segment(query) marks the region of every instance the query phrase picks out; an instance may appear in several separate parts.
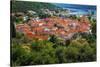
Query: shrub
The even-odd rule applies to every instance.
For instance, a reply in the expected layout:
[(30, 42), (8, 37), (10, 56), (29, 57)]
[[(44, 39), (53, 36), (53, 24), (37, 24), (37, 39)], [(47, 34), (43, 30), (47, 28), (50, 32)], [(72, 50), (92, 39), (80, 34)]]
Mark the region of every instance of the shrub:
[(95, 61), (96, 59), (96, 54), (95, 50), (88, 45), (84, 45), (80, 50), (79, 61), (89, 62), (90, 61)]
[(66, 47), (62, 46), (58, 46), (55, 50), (55, 54), (58, 60), (57, 62), (59, 63), (63, 63), (66, 62), (65, 55), (66, 57), (65, 50), (66, 52)]
[(80, 48), (70, 46), (66, 49), (65, 54), (66, 57), (65, 58), (69, 64), (70, 61), (71, 62), (78, 62), (79, 49)]

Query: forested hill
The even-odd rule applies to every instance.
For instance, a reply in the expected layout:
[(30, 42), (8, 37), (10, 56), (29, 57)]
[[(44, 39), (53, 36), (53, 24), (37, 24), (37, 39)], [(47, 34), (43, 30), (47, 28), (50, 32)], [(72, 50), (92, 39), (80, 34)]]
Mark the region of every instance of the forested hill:
[(37, 2), (32, 2), (22, 1), (18, 1), (12, 2), (11, 0), (11, 8), (12, 12), (25, 12), (29, 10), (39, 11), (41, 9), (45, 8), (50, 9), (54, 9), (59, 8), (53, 4), (49, 3)]

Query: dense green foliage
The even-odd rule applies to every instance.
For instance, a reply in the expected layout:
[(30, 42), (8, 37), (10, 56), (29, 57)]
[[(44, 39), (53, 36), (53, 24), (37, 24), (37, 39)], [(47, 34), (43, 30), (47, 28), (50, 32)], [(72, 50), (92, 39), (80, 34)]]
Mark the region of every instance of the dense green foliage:
[[(11, 65), (15, 66), (18, 65), (16, 66), (23, 65), (31, 65), (44, 64), (48, 64), (63, 63), (78, 62), (85, 62), (96, 61), (96, 41), (93, 40), (92, 42), (88, 42), (89, 39), (90, 40), (91, 40), (90, 37), (88, 39), (84, 37), (83, 39), (83, 37), (79, 37), (75, 39), (71, 40), (68, 46), (64, 45), (59, 45), (59, 41), (56, 41), (60, 39), (58, 39), (53, 36), (52, 37), (56, 42), (51, 41), (47, 41), (41, 40), (42, 41), (34, 40), (29, 40), (25, 38), (26, 37), (22, 35), (24, 34), (17, 33), (16, 39), (12, 39), (11, 50), (12, 50), (11, 57)], [(56, 45), (56, 47), (53, 46)]]
[(31, 2), (21, 1), (23, 2), (19, 1), (14, 1), (16, 2), (11, 2), (12, 6), (11, 5), (12, 12), (25, 12), (29, 10), (33, 10), (37, 12), (40, 12), (38, 11), (42, 8), (43, 9), (54, 9), (58, 8), (54, 5), (50, 3), (46, 3), (38, 2), (34, 3), (36, 2)]

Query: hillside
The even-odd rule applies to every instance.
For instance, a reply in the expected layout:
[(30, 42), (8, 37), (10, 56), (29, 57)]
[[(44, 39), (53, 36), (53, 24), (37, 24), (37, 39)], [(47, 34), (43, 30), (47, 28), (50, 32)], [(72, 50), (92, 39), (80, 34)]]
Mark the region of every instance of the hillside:
[(48, 9), (56, 9), (58, 7), (53, 4), (49, 3), (35, 2), (30, 2), (22, 1), (18, 1), (12, 2), (11, 0), (11, 8), (12, 12), (27, 12), (25, 11), (30, 10), (39, 11), (39, 9), (47, 8)]

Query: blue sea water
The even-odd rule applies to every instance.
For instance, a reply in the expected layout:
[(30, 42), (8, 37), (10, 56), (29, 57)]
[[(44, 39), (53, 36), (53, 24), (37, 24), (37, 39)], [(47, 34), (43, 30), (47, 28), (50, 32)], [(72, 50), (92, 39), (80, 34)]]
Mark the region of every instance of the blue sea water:
[(70, 10), (71, 13), (78, 14), (89, 14), (90, 12), (91, 11), (95, 16), (96, 14), (96, 6), (94, 5), (84, 5), (72, 4), (65, 4), (59, 3), (55, 3), (55, 5), (61, 8), (67, 9)]

